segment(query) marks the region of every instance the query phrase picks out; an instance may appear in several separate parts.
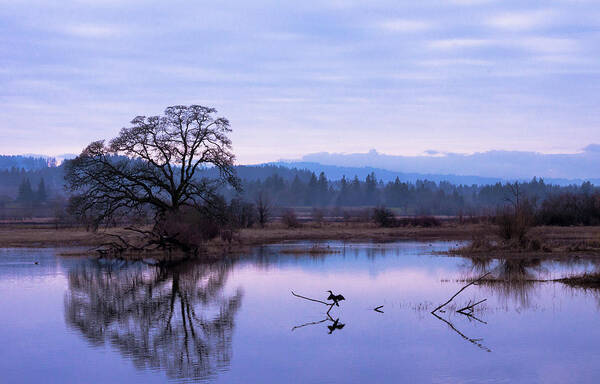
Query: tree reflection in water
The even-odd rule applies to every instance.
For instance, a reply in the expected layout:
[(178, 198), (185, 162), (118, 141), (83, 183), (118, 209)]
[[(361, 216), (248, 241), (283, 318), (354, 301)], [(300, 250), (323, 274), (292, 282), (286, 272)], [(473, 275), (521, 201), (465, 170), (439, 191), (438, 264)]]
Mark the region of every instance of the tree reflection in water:
[(65, 299), (65, 316), (67, 325), (81, 332), (92, 344), (99, 345), (107, 342), (118, 349), (123, 356), (132, 359), (137, 368), (163, 369), (170, 378), (202, 379), (228, 368), (231, 356), (231, 340), (235, 317), (243, 296), (240, 290), (228, 296), (222, 291), (232, 265), (221, 263), (210, 264), (187, 262), (170, 267), (160, 266), (148, 266), (141, 263), (116, 262), (96, 263), (75, 269), (69, 272), (67, 293)]
[(487, 259), (471, 258), (471, 270), (478, 273), (491, 272), (491, 276), (479, 282), (478, 285), (486, 287), (492, 294), (504, 302), (503, 306), (508, 309), (508, 302), (512, 301), (517, 304), (523, 309), (531, 308), (532, 304), (531, 299), (531, 295), (538, 287), (537, 283), (541, 282), (539, 275), (542, 271), (540, 259), (502, 259), (494, 261)]

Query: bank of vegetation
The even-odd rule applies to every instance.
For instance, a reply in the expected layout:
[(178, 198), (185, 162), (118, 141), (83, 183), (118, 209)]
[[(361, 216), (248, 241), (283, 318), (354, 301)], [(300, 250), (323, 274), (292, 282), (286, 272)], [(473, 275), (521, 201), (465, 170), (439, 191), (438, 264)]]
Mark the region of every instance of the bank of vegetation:
[[(251, 244), (287, 239), (324, 239), (389, 240), (405, 238), (433, 238), (464, 239), (469, 235), (472, 241), (455, 252), (507, 252), (600, 251), (600, 245), (591, 240), (580, 244), (558, 244), (537, 235), (534, 229), (543, 226), (595, 226), (600, 224), (600, 190), (589, 182), (568, 186), (549, 185), (537, 177), (528, 182), (468, 186), (422, 180), (411, 183), (397, 179), (385, 184), (372, 173), (363, 180), (343, 177), (339, 180), (328, 180), (325, 174), (274, 166), (235, 166), (228, 121), (211, 108), (195, 105), (168, 107), (162, 116), (137, 117), (112, 140), (92, 142), (77, 157), (58, 166), (51, 160), (0, 157), (0, 164), (13, 164), (0, 171), (0, 225), (17, 232), (19, 224), (44, 222), (47, 227), (80, 229), (67, 231), (80, 237), (69, 243), (67, 234), (62, 238), (68, 244), (95, 243), (101, 251), (116, 253), (174, 249), (193, 254), (200, 253), (212, 244)], [(89, 232), (94, 236), (78, 235)], [(11, 245), (20, 237), (14, 236)]]

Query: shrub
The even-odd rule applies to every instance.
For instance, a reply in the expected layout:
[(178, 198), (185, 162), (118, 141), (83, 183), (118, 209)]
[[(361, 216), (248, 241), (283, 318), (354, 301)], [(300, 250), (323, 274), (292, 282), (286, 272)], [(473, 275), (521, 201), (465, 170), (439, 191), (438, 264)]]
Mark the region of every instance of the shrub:
[(190, 208), (188, 209), (182, 209), (178, 212), (174, 213), (168, 213), (156, 223), (155, 227), (153, 232), (159, 235), (169, 243), (173, 245), (181, 245), (183, 249), (196, 249), (200, 248), (208, 241), (217, 237), (225, 225), (223, 217), (212, 215), (208, 211)]
[(321, 226), (323, 224), (324, 218), (324, 213), (323, 209), (315, 208), (313, 208), (311, 215), (312, 216), (312, 220), (319, 226)]
[(486, 234), (477, 232), (472, 235), (472, 240), (469, 246), (469, 250), (474, 251), (487, 251), (491, 249), (492, 249), (492, 245)]
[(288, 209), (283, 212), (281, 220), (284, 225), (289, 228), (299, 228), (301, 225), (294, 210), (292, 209)]
[(415, 217), (396, 219), (396, 226), (400, 226), (404, 227), (408, 226), (421, 227), (438, 227), (442, 225), (440, 220), (433, 216), (419, 216)]
[(251, 227), (255, 224), (257, 219), (257, 215), (256, 208), (254, 204), (237, 199), (232, 199), (229, 205), (228, 210), (228, 220), (230, 224), (233, 228), (247, 228)]
[(547, 225), (569, 226), (574, 225), (597, 225), (600, 221), (600, 194), (590, 194), (592, 195), (565, 193), (548, 197), (542, 204), (537, 214), (536, 220), (538, 224)]
[(352, 222), (352, 216), (350, 212), (346, 210), (344, 210), (342, 214), (342, 219), (345, 224)]
[(515, 239), (521, 242), (523, 242), (528, 231), (534, 223), (534, 210), (533, 205), (526, 200), (517, 206), (511, 207), (505, 207), (498, 210), (495, 218), (495, 222), (498, 226), (498, 233), (501, 238), (505, 240), (510, 240)]
[(398, 225), (398, 223), (393, 212), (389, 209), (385, 207), (378, 207), (373, 209), (373, 219), (375, 223), (382, 227), (394, 227)]
[(413, 218), (413, 224), (414, 226), (427, 227), (437, 227), (441, 226), (441, 224), (440, 220), (433, 216), (418, 216), (420, 217)]

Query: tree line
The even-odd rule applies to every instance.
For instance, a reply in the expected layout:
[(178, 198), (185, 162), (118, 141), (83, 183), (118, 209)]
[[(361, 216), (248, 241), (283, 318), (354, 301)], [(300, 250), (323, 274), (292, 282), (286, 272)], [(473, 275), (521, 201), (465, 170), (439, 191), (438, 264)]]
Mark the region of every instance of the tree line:
[[(488, 185), (458, 185), (447, 182), (436, 182), (425, 180), (406, 182), (399, 179), (385, 183), (372, 173), (362, 180), (355, 176), (338, 180), (329, 180), (323, 172), (318, 175), (310, 171), (270, 165), (254, 166), (236, 166), (232, 168), (240, 179), (238, 190), (226, 186), (217, 191), (227, 200), (237, 199), (254, 204), (259, 195), (271, 205), (279, 207), (331, 208), (338, 207), (369, 207), (384, 206), (393, 208), (398, 215), (471, 215), (476, 216), (493, 214), (497, 208), (504, 205), (511, 194), (511, 183), (499, 183)], [(593, 219), (581, 212), (591, 212), (590, 208), (595, 203), (593, 198), (600, 189), (588, 182), (579, 185), (561, 186), (546, 183), (540, 177), (519, 183), (521, 190), (537, 207), (544, 210), (544, 220), (552, 223), (565, 222), (592, 223)], [(63, 201), (69, 196), (64, 187), (64, 165), (34, 170), (28, 170), (12, 168), (0, 171), (0, 208), (13, 203)], [(198, 171), (198, 177), (217, 177), (217, 169), (203, 169)], [(558, 218), (558, 213), (550, 214), (551, 207), (568, 213), (569, 217), (577, 217), (577, 219)]]
[[(490, 215), (499, 207), (504, 205), (511, 194), (512, 183), (498, 183), (491, 185), (457, 185), (446, 182), (434, 182), (426, 180), (419, 180), (414, 183), (397, 180), (386, 183), (378, 179), (373, 172), (362, 181), (355, 177), (332, 181), (327, 179), (324, 173), (316, 174), (310, 172), (306, 175), (296, 175), (290, 180), (278, 174), (274, 174), (262, 180), (244, 180), (242, 184), (245, 198), (249, 200), (261, 193), (267, 194), (276, 205), (291, 207), (369, 207), (384, 206), (395, 209), (399, 215)], [(553, 204), (563, 195), (570, 195), (571, 199), (598, 194), (600, 190), (588, 181), (580, 185), (560, 186), (545, 183), (543, 179), (534, 178), (530, 181), (519, 183), (522, 193), (536, 204), (541, 204), (550, 197)]]

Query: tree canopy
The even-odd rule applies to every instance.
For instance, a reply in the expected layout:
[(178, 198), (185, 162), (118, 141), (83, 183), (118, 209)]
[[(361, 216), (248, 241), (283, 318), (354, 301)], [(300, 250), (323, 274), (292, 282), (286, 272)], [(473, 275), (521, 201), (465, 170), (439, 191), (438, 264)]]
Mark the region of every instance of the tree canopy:
[[(132, 210), (151, 212), (158, 218), (168, 213), (177, 212), (183, 207), (209, 208), (217, 197), (217, 189), (225, 185), (238, 189), (239, 184), (233, 168), (235, 156), (232, 152), (232, 143), (228, 136), (231, 131), (229, 122), (225, 117), (215, 117), (217, 111), (213, 108), (197, 105), (186, 106), (173, 106), (166, 108), (162, 116), (137, 116), (131, 122), (131, 126), (122, 128), (118, 136), (107, 143), (103, 140), (93, 142), (76, 158), (67, 163), (65, 178), (69, 189), (72, 193), (72, 211), (78, 215), (92, 218), (97, 223), (108, 220), (121, 213), (131, 214)], [(217, 177), (199, 177), (200, 169), (213, 167), (218, 170)]]

